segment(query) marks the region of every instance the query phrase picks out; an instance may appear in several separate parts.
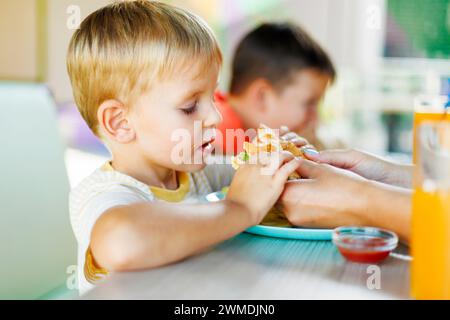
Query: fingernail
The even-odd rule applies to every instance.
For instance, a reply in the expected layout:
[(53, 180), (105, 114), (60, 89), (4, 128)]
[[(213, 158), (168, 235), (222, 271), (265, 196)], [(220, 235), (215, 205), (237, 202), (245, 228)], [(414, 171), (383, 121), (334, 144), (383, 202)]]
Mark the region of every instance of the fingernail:
[(317, 155), (320, 153), (317, 150), (309, 148), (306, 148), (302, 150), (305, 154), (313, 156)]

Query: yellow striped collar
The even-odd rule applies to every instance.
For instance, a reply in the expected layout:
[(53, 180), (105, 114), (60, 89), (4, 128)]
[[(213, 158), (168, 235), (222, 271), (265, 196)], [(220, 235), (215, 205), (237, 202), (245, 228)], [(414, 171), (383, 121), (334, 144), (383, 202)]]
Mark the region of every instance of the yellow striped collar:
[[(177, 171), (177, 179), (179, 187), (175, 190), (166, 189), (158, 187), (150, 186), (148, 187), (152, 193), (156, 198), (169, 202), (179, 202), (185, 199), (186, 196), (189, 191), (189, 175), (185, 172), (181, 172)], [(114, 169), (108, 160), (101, 168), (101, 170), (106, 171), (114, 171)]]

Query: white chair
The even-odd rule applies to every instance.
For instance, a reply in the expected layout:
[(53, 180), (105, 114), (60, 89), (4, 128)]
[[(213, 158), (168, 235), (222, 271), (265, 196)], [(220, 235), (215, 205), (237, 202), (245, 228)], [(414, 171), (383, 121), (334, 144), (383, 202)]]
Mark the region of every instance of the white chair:
[(56, 107), (48, 90), (44, 85), (0, 82), (0, 238), (0, 299), (34, 299), (42, 297), (51, 298), (55, 297), (54, 293), (66, 293), (64, 289), (66, 281), (70, 276), (67, 272), (71, 265), (76, 265), (76, 250), (75, 239), (71, 230), (68, 209), (68, 198), (69, 186), (64, 163), (64, 149), (57, 126)]

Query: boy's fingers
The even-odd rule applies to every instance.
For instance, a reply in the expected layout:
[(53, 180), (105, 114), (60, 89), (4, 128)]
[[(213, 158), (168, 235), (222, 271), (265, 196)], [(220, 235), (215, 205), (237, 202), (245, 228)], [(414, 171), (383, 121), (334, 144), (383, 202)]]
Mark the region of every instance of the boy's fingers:
[(264, 170), (263, 174), (269, 175), (273, 175), (282, 165), (290, 160), (294, 159), (294, 157), (290, 152), (284, 151), (280, 151), (282, 152), (273, 153), (269, 155), (268, 161), (263, 167), (262, 169)]
[(289, 177), (289, 175), (293, 173), (298, 168), (300, 164), (300, 160), (296, 158), (295, 158), (293, 159), (292, 159), (288, 162), (282, 165), (275, 175), (274, 178), (276, 181), (276, 183), (283, 183), (287, 181)]
[(272, 159), (271, 158), (271, 154), (267, 152), (258, 152), (258, 153), (251, 155), (250, 156), (249, 164), (255, 164), (263, 166), (267, 166), (270, 165)]
[(261, 159), (265, 159), (260, 163), (263, 163), (263, 165), (270, 166), (274, 166), (278, 168), (284, 163), (294, 158), (293, 154), (287, 151), (283, 151), (271, 153), (260, 153)]
[(282, 151), (278, 153), (278, 156), (275, 156), (273, 161), (275, 162), (277, 168), (279, 168), (285, 163), (293, 159), (295, 159), (294, 158), (293, 154), (287, 151)]

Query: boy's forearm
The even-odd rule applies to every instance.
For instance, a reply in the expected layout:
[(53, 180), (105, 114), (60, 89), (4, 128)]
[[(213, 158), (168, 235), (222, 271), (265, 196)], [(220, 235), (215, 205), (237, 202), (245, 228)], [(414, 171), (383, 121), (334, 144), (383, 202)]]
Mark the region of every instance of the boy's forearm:
[(179, 205), (156, 202), (135, 204), (121, 207), (117, 207), (105, 212), (95, 225), (91, 237), (91, 247), (94, 257), (99, 265), (111, 271), (121, 271), (155, 267), (163, 265), (180, 260), (236, 235), (252, 225), (250, 214), (246, 213), (246, 208), (229, 201), (222, 201), (213, 204)]
[(408, 243), (410, 238), (412, 195), (412, 190), (388, 185), (372, 181), (368, 183), (366, 193), (365, 192), (367, 206), (364, 211), (365, 217), (369, 224), (373, 226), (390, 230), (396, 232), (402, 241)]

